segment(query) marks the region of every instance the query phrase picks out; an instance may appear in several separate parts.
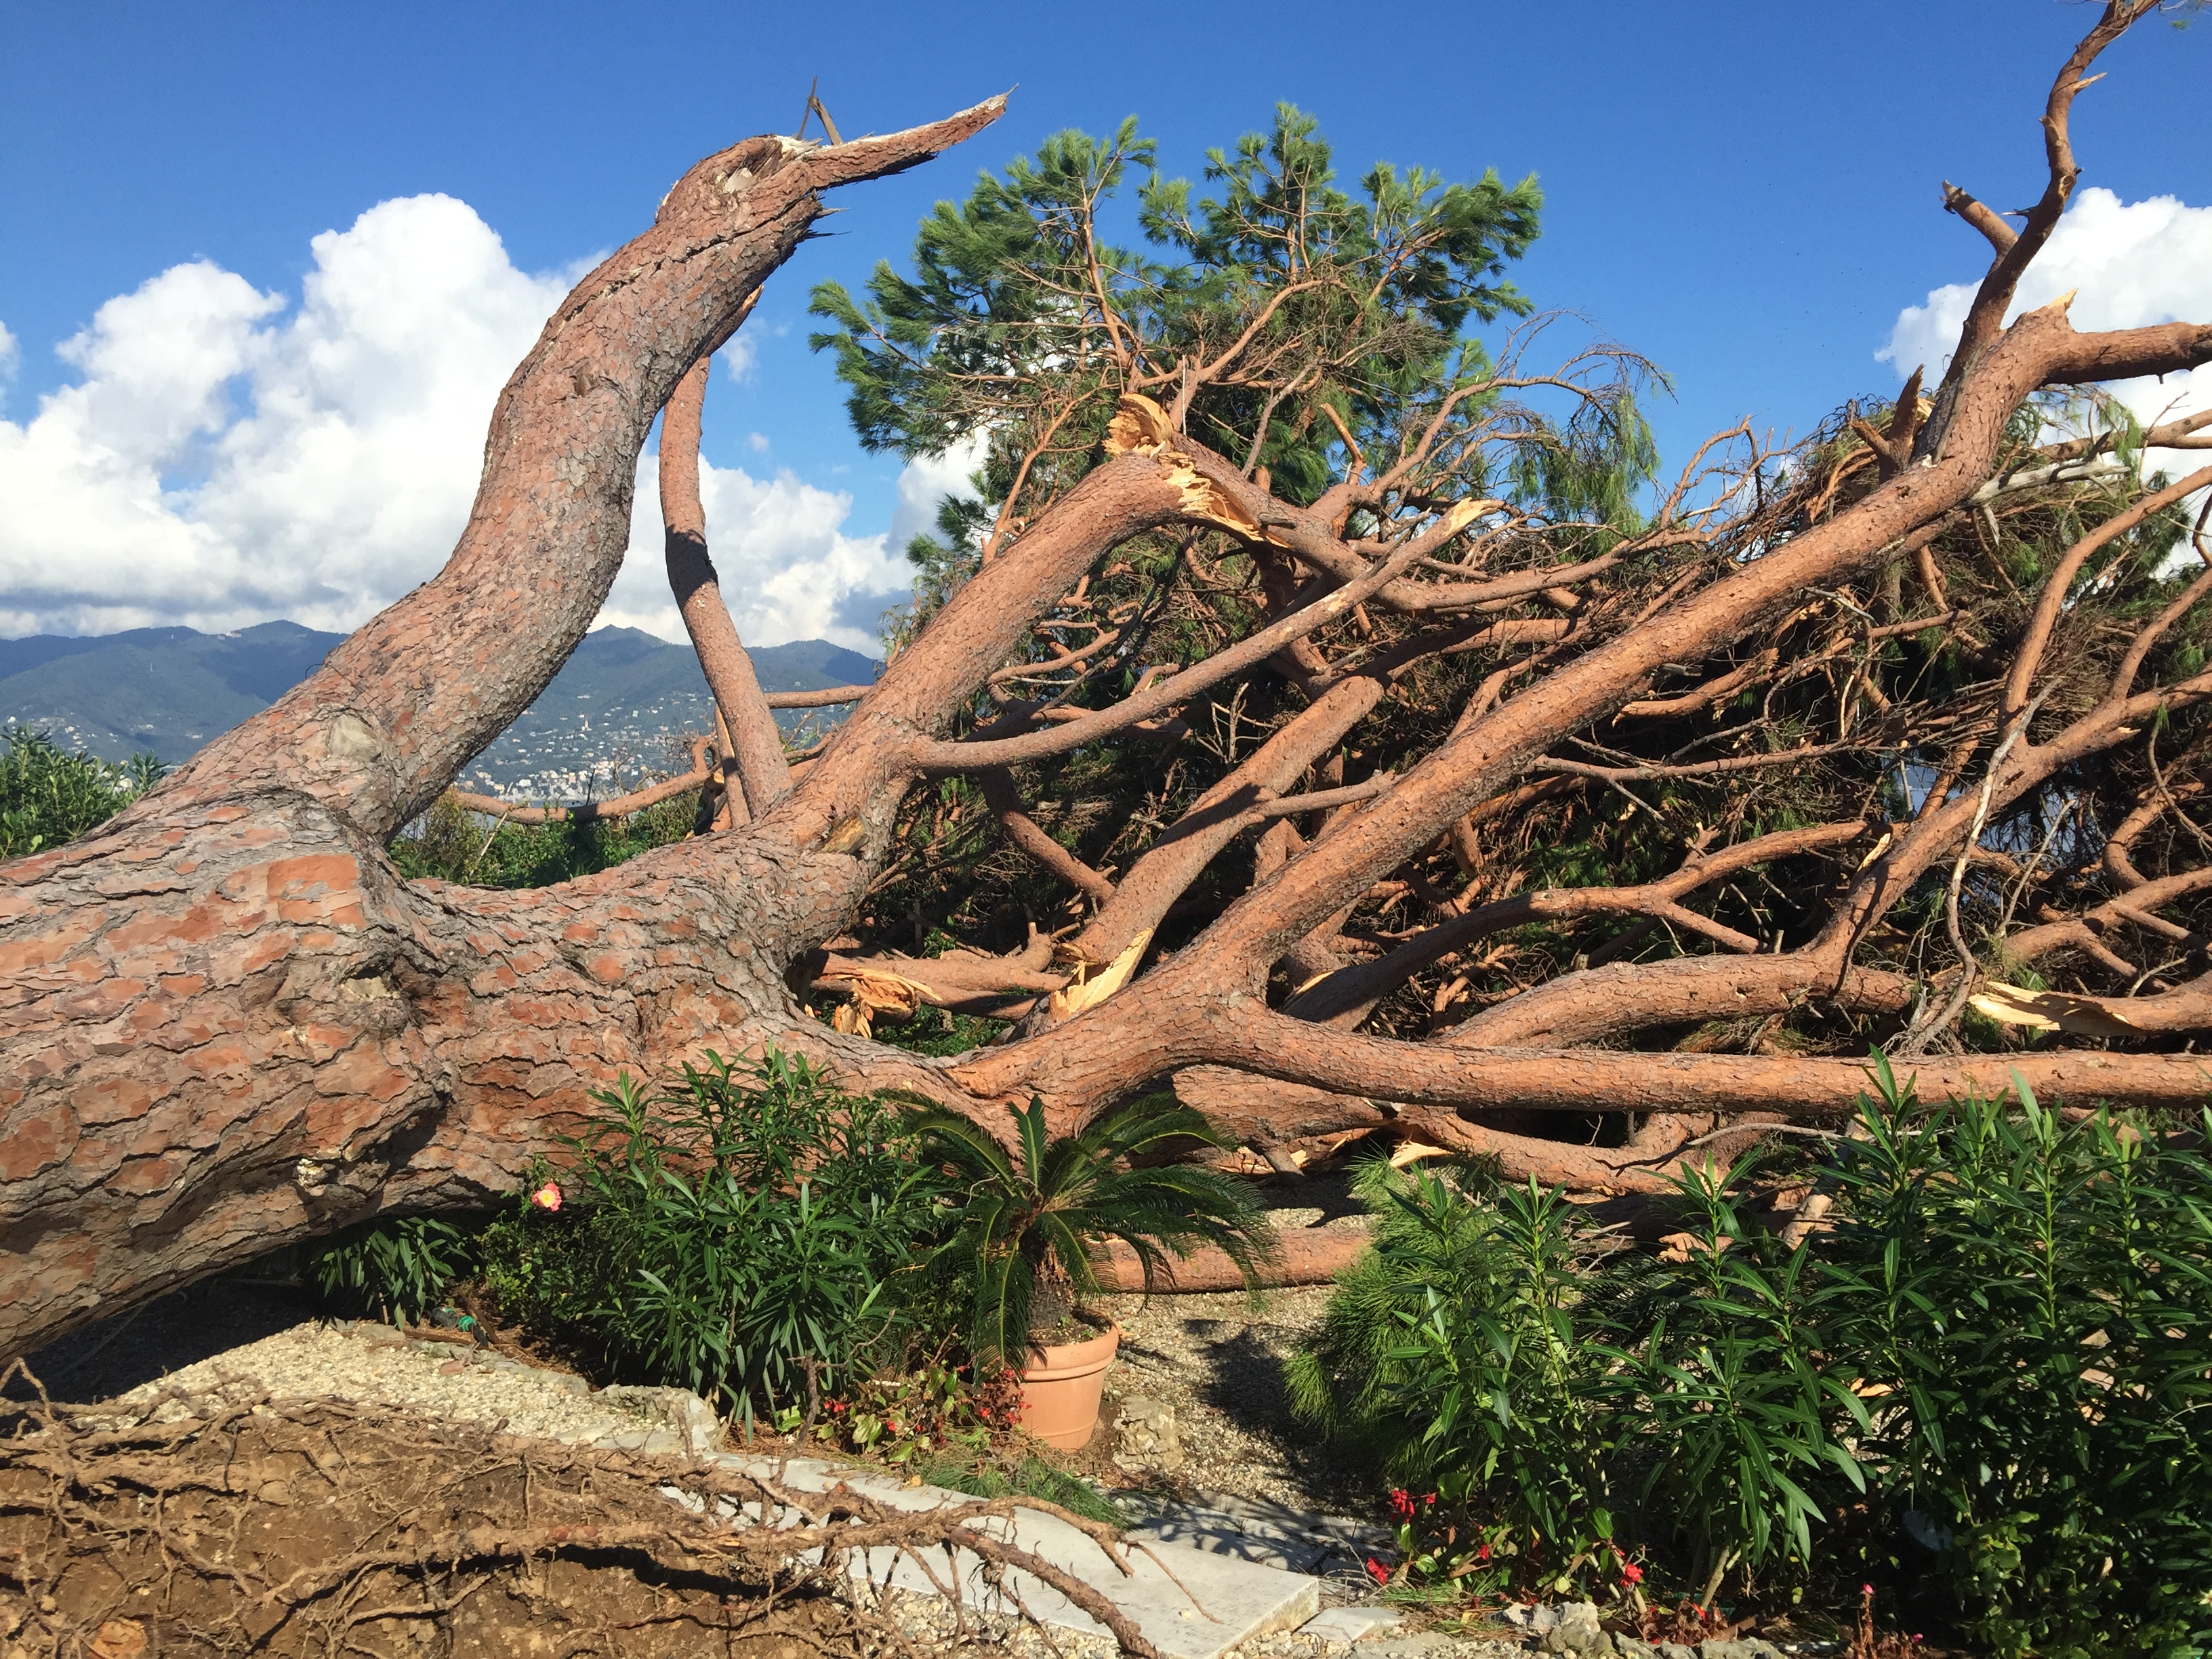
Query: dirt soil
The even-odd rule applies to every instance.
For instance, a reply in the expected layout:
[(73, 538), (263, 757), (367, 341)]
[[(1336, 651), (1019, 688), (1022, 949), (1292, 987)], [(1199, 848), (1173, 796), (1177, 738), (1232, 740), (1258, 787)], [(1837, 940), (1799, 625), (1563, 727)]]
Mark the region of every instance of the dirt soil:
[(0, 1623), (24, 1651), (108, 1659), (241, 1653), (415, 1655), (435, 1635), (453, 1654), (575, 1653), (591, 1650), (647, 1656), (723, 1652), (777, 1659), (819, 1651), (872, 1652), (856, 1613), (813, 1584), (784, 1580), (765, 1562), (680, 1559), (666, 1546), (622, 1541), (626, 1532), (664, 1531), (676, 1516), (647, 1472), (620, 1461), (415, 1419), (363, 1417), (322, 1401), (101, 1433), (89, 1419), (68, 1425), (18, 1421), (19, 1436), (0, 1449)]
[[(847, 1493), (804, 1500), (742, 1475), (680, 1460), (573, 1449), (394, 1412), (359, 1412), (326, 1400), (216, 1407), (167, 1395), (147, 1413), (33, 1405), (0, 1416), (0, 1645), (11, 1659), (197, 1659), (252, 1652), (284, 1656), (606, 1655), (640, 1659), (718, 1654), (764, 1659), (916, 1654), (913, 1622), (854, 1593), (840, 1559), (821, 1559), (821, 1545), (988, 1547), (969, 1528), (1005, 1504), (907, 1515)], [(660, 1489), (672, 1481), (711, 1499), (765, 1506), (788, 1525), (735, 1529), (672, 1504)], [(932, 1632), (924, 1647), (933, 1655), (1003, 1649), (1006, 1632)]]

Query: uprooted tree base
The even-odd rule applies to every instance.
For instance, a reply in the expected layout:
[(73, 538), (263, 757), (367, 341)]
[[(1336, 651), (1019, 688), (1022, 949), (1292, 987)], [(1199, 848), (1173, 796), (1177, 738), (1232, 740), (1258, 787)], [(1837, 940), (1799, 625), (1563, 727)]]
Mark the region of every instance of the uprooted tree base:
[[(589, 1090), (717, 1050), (801, 1050), (858, 1088), (896, 1087), (981, 1117), (1040, 1096), (1059, 1130), (1130, 1091), (1170, 1085), (1271, 1165), (1359, 1127), (1498, 1158), (1510, 1174), (1633, 1194), (1772, 1119), (1847, 1112), (1872, 1042), (1911, 1057), (1923, 1098), (2027, 1081), (2075, 1101), (2195, 1102), (2212, 991), (2187, 977), (2212, 881), (2211, 837), (2187, 815), (2212, 754), (2203, 577), (2159, 574), (2201, 474), (2146, 486), (2137, 452), (2212, 445), (2199, 416), (2140, 433), (2099, 386), (2212, 362), (2212, 324), (2078, 333), (2061, 302), (2002, 320), (2077, 179), (2066, 118), (2092, 62), (2155, 3), (2113, 0), (2055, 80), (2042, 121), (2048, 185), (2017, 233), (1960, 191), (1946, 198), (1994, 255), (1942, 383), (1845, 419), (1784, 457), (1724, 434), (1644, 514), (1626, 353), (1597, 349), (1548, 374), (1482, 358), (1459, 331), (1518, 301), (1490, 278), (1533, 233), (1533, 204), (1492, 180), (1424, 197), (1378, 170), (1374, 212), (1323, 185), (1280, 197), (1256, 176), (1153, 220), (1192, 260), (1225, 258), (1249, 279), (1142, 292), (1137, 264), (1096, 257), (1094, 207), (1133, 151), (1067, 151), (1006, 188), (1061, 193), (1012, 207), (1052, 254), (1024, 328), (962, 313), (958, 283), (879, 292), (902, 318), (842, 302), (839, 355), (888, 445), (991, 431), (993, 499), (909, 638), (829, 740), (788, 757), (714, 587), (697, 501), (696, 429), (706, 365), (822, 210), (820, 191), (920, 162), (996, 119), (997, 101), (913, 131), (823, 146), (762, 137), (705, 160), (675, 185), (651, 228), (577, 286), (501, 394), (474, 514), (442, 574), (351, 635), (315, 675), (88, 838), (0, 867), (0, 1351), (25, 1351), (118, 1307), (384, 1209), (478, 1206), (552, 1146)], [(625, 552), (637, 459), (659, 411), (670, 577), (719, 707), (710, 823), (611, 872), (530, 892), (402, 880), (386, 848), (544, 688), (597, 614)], [(912, 872), (955, 865), (963, 813), (1082, 896), (1076, 925), (928, 954), (933, 913)], [(1120, 817), (1145, 833), (1094, 866), (1032, 794), (1071, 757), (1147, 749), (1176, 756)], [(870, 1040), (869, 1024), (923, 1006), (1018, 1018), (1009, 1041), (936, 1060)], [(1034, 356), (935, 381), (917, 337)], [(1603, 856), (1524, 889), (1522, 855), (1566, 834)], [(1589, 415), (1552, 422), (1511, 400), (1545, 387)], [(1281, 166), (1326, 169), (1295, 123), (1277, 134)], [(2037, 1044), (1959, 1037), (1968, 1011)], [(1593, 1114), (1633, 1128), (1583, 1146)], [(807, 1001), (848, 999), (834, 1030)]]
[[(845, 1578), (846, 1549), (890, 1547), (944, 1571), (946, 1545), (991, 1552), (988, 1522), (1035, 1500), (967, 1504), (915, 1516), (848, 1494), (820, 1498), (682, 1460), (580, 1450), (397, 1413), (356, 1411), (337, 1402), (242, 1399), (135, 1410), (17, 1404), (0, 1448), (0, 1641), (12, 1652), (117, 1659), (247, 1654), (414, 1656), (432, 1642), (456, 1655), (618, 1653), (648, 1659), (711, 1651), (754, 1659), (1002, 1652), (1003, 1620), (953, 1620), (950, 1633), (919, 1642), (901, 1630), (896, 1607)], [(732, 1528), (682, 1510), (660, 1490), (672, 1484), (707, 1499), (764, 1506), (787, 1526)], [(1091, 1589), (1068, 1580), (1060, 1587), (1122, 1623)], [(1123, 1623), (1125, 1651), (1154, 1652)], [(1006, 1561), (1054, 1573), (1013, 1550)]]

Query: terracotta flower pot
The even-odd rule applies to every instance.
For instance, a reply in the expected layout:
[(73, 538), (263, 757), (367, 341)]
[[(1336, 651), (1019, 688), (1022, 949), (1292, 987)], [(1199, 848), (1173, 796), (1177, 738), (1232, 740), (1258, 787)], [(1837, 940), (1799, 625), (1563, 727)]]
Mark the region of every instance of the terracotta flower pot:
[(1028, 1364), (1021, 1372), (1022, 1411), (1019, 1426), (1033, 1437), (1059, 1449), (1077, 1449), (1088, 1443), (1095, 1431), (1101, 1405), (1103, 1376), (1116, 1352), (1121, 1333), (1119, 1325), (1110, 1323), (1103, 1334), (1075, 1343), (1031, 1347)]

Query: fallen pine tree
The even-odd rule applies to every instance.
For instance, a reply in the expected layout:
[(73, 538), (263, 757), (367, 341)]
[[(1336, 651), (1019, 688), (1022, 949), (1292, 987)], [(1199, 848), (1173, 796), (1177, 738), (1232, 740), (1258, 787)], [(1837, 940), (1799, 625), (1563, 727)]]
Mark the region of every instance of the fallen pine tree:
[[(2113, 0), (2054, 81), (2043, 119), (2047, 182), (2017, 231), (1961, 190), (1945, 198), (1993, 255), (1949, 362), (1783, 452), (1737, 428), (1661, 483), (1635, 403), (1645, 366), (1612, 347), (1534, 367), (1540, 331), (1510, 332), (1493, 359), (1465, 331), (1527, 308), (1500, 274), (1536, 232), (1534, 190), (1373, 172), (1356, 198), (1330, 183), (1327, 149), (1295, 116), (1224, 159), (1209, 199), (1154, 177), (1140, 195), (1146, 255), (1104, 242), (1098, 204), (1150, 155), (1136, 137), (1060, 140), (926, 225), (915, 276), (818, 299), (866, 441), (913, 454), (985, 434), (981, 501), (949, 507), (894, 658), (826, 741), (789, 757), (711, 580), (695, 472), (705, 366), (823, 210), (821, 192), (922, 161), (996, 119), (999, 100), (911, 131), (830, 145), (754, 138), (694, 167), (645, 231), (578, 284), (501, 396), (474, 513), (444, 571), (348, 638), (318, 673), (89, 835), (0, 868), (0, 1349), (27, 1350), (104, 1312), (379, 1212), (480, 1206), (550, 1146), (590, 1090), (714, 1049), (804, 1053), (860, 1089), (893, 1088), (1003, 1124), (1007, 1104), (1042, 1098), (1056, 1130), (1137, 1091), (1170, 1086), (1273, 1168), (1354, 1129), (1493, 1157), (1507, 1170), (1602, 1194), (1662, 1189), (1681, 1160), (1773, 1122), (1847, 1113), (1875, 1042), (1910, 1065), (1926, 1098), (2027, 1079), (2045, 1097), (2177, 1105), (2206, 1086), (2187, 1044), (2212, 1013), (2193, 967), (2212, 867), (2191, 813), (2206, 738), (2202, 564), (2168, 568), (2212, 469), (2146, 481), (2142, 461), (2212, 444), (2202, 416), (2141, 426), (2104, 387), (2212, 362), (2212, 324), (2079, 332), (2062, 301), (2007, 318), (2077, 180), (2067, 115), (2094, 58), (2152, 7)], [(665, 406), (659, 461), (672, 578), (720, 710), (708, 831), (586, 878), (516, 892), (400, 878), (388, 847), (546, 684), (598, 613), (624, 551), (637, 459)], [(879, 1040), (878, 1028), (951, 1015), (991, 1018), (999, 1041), (939, 1056)]]

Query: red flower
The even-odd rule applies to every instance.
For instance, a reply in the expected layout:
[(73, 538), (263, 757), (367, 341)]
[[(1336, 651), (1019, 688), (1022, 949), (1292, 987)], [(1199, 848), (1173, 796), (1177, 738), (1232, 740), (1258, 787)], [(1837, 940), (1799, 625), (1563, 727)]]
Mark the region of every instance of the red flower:
[(1390, 1576), (1389, 1571), (1384, 1568), (1374, 1558), (1369, 1558), (1366, 1563), (1367, 1571), (1379, 1585), (1388, 1585)]
[(1403, 1489), (1394, 1489), (1389, 1495), (1389, 1500), (1391, 1510), (1403, 1521), (1410, 1522), (1417, 1512), (1412, 1496)]
[(531, 1203), (550, 1212), (557, 1212), (562, 1206), (562, 1194), (557, 1183), (549, 1181), (529, 1196)]
[(1476, 1559), (1480, 1562), (1486, 1562), (1491, 1558), (1492, 1549), (1488, 1543), (1485, 1542), (1479, 1547), (1476, 1555)]
[(1623, 1583), (1632, 1585), (1639, 1583), (1644, 1575), (1641, 1568), (1633, 1563), (1623, 1563), (1620, 1567), (1620, 1576)]

